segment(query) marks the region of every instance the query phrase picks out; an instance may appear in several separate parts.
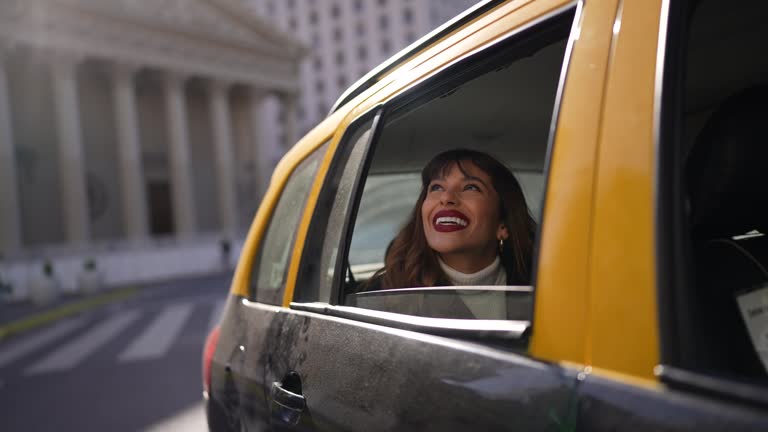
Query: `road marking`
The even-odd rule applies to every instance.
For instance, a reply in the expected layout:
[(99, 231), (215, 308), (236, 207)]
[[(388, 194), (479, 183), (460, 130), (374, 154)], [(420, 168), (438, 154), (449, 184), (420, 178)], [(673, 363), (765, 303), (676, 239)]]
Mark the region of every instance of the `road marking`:
[(227, 300), (223, 299), (218, 301), (214, 304), (211, 312), (210, 321), (208, 328), (208, 331), (212, 330), (215, 326), (219, 324), (223, 310), (226, 301)]
[(190, 303), (166, 307), (163, 311), (137, 339), (124, 351), (119, 355), (118, 360), (122, 362), (160, 358), (166, 355), (189, 316), (191, 315), (194, 305)]
[(202, 402), (196, 402), (195, 404), (178, 412), (173, 415), (145, 428), (144, 431), (147, 432), (184, 431), (189, 432), (202, 431), (208, 431), (207, 422), (205, 414), (204, 406)]
[(47, 357), (25, 370), (25, 375), (30, 375), (48, 372), (63, 371), (71, 369), (97, 350), (104, 344), (110, 341), (123, 330), (140, 318), (140, 314), (137, 309), (118, 313), (117, 315), (102, 322), (73, 341), (57, 350)]
[(138, 289), (132, 288), (125, 288), (79, 301), (71, 302), (44, 312), (23, 318), (0, 326), (0, 340), (8, 337), (12, 335), (30, 331), (47, 324), (97, 307), (106, 304), (123, 300), (136, 294)]
[(74, 318), (59, 322), (53, 326), (29, 337), (21, 340), (18, 343), (9, 345), (6, 349), (0, 350), (0, 367), (4, 367), (19, 358), (48, 344), (73, 330), (85, 321), (81, 318)]

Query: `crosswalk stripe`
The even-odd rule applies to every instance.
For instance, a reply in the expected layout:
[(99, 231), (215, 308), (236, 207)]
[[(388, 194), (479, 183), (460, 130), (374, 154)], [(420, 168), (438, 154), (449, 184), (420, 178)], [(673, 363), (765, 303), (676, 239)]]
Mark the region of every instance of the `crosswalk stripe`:
[(121, 362), (159, 358), (166, 354), (193, 310), (193, 304), (183, 304), (166, 307), (163, 311), (128, 348), (119, 355), (118, 360)]
[(219, 324), (225, 303), (223, 299), (216, 302), (213, 307), (211, 312), (210, 321), (208, 328), (209, 331)]
[(19, 341), (18, 343), (8, 346), (7, 349), (0, 350), (0, 367), (4, 367), (17, 359), (46, 345), (65, 335), (79, 326), (85, 321), (81, 318), (75, 318), (60, 322), (50, 328), (44, 330)]
[(81, 335), (76, 339), (52, 353), (47, 357), (25, 370), (25, 374), (30, 375), (48, 372), (69, 370), (96, 351), (104, 344), (111, 340), (119, 333), (138, 319), (141, 315), (137, 309), (118, 313), (117, 315), (106, 320)]

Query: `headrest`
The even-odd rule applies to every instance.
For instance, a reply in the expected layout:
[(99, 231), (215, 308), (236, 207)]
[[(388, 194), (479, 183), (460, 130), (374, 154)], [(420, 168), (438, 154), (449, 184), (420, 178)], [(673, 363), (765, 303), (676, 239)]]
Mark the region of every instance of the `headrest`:
[(746, 89), (727, 99), (713, 113), (696, 139), (687, 164), (687, 182), (693, 232), (696, 238), (730, 237), (756, 229), (764, 233), (768, 232), (768, 86), (762, 85)]

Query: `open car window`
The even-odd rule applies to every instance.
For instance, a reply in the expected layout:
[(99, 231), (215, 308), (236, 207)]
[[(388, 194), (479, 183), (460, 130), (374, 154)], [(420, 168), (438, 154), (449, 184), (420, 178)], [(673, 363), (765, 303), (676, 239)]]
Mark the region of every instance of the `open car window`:
[[(378, 319), (391, 320), (392, 314), (450, 321), (469, 320), (496, 322), (504, 335), (520, 336), (532, 318), (534, 281), (529, 277), (507, 285), (413, 286), (371, 287), (371, 277), (384, 266), (386, 253), (392, 241), (414, 212), (422, 187), (421, 170), (435, 156), (446, 151), (462, 148), (488, 154), (505, 166), (515, 177), (528, 210), (526, 222), (533, 232), (541, 220), (552, 126), (557, 108), (557, 97), (565, 67), (575, 7), (555, 12), (532, 26), (509, 35), (499, 42), (452, 64), (382, 107), (377, 107), (353, 121), (342, 138), (320, 195), (305, 247), (293, 307), (347, 314), (354, 310), (354, 319), (366, 315), (365, 309)], [(322, 253), (320, 268), (312, 263), (317, 259), (306, 254)], [(513, 333), (501, 321), (515, 322)], [(441, 328), (454, 324), (436, 324)]]
[(530, 320), (532, 311), (532, 281), (523, 285), (408, 287), (381, 287), (369, 279), (381, 277), (387, 251), (396, 235), (413, 215), (420, 210), (416, 204), (422, 189), (421, 169), (438, 153), (459, 148), (481, 151), (494, 157), (513, 173), (522, 190), (530, 214), (537, 223), (541, 220), (541, 205), (545, 183), (545, 170), (549, 133), (570, 25), (564, 20), (522, 44), (511, 44), (496, 55), (477, 62), (471, 75), (458, 80), (447, 79), (423, 90), (423, 96), (410, 103), (385, 111), (382, 127), (372, 145), (374, 149), (366, 174), (354, 221), (350, 224), (351, 239), (345, 261), (347, 267), (340, 279), (342, 287), (340, 301), (343, 305), (434, 318), (498, 320)]

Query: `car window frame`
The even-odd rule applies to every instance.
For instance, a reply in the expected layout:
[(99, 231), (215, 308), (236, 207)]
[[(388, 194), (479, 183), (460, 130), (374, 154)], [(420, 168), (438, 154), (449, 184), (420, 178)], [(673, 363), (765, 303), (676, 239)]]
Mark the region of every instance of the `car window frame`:
[(768, 394), (766, 386), (748, 383), (722, 375), (689, 369), (685, 356), (695, 352), (691, 339), (693, 334), (697, 332), (685, 306), (696, 293), (692, 273), (693, 248), (687, 236), (691, 228), (686, 216), (684, 175), (685, 167), (685, 153), (679, 144), (685, 123), (682, 115), (685, 98), (686, 58), (692, 13), (695, 9), (696, 0), (683, 0), (678, 2), (667, 1), (663, 3), (662, 25), (659, 30), (654, 121), (654, 147), (657, 165), (654, 186), (656, 197), (655, 220), (655, 245), (657, 273), (656, 284), (660, 347), (660, 362), (655, 371), (661, 383), (691, 394), (709, 396), (713, 395), (732, 402), (745, 403), (763, 408), (768, 407)]
[[(354, 149), (356, 142), (350, 142), (365, 124), (371, 123), (369, 128), (370, 134), (364, 150), (368, 152), (382, 108), (382, 104), (377, 104), (363, 113), (356, 116), (340, 134), (339, 142), (335, 149), (331, 149), (334, 153), (331, 160), (317, 198), (309, 225), (297, 272), (293, 299), (295, 303), (310, 302), (319, 302), (319, 285), (321, 276), (319, 272), (325, 271), (315, 259), (318, 253), (323, 254), (323, 250), (330, 216), (333, 210), (335, 194), (329, 193), (329, 189), (337, 187), (342, 179), (349, 157)], [(336, 274), (340, 253), (337, 252), (334, 267), (334, 278), (328, 303), (320, 302), (326, 304), (336, 304), (332, 301), (337, 295), (338, 288), (334, 292)], [(352, 187), (359, 187), (359, 176)], [(342, 226), (342, 238), (346, 231)], [(348, 219), (343, 219), (342, 224), (346, 223)], [(307, 288), (312, 286), (312, 292)]]
[[(560, 69), (547, 139), (543, 175), (545, 179), (541, 201), (540, 218), (544, 220), (546, 195), (554, 142), (565, 83), (579, 21), (583, 5), (581, 0), (574, 0), (546, 14), (508, 31), (493, 41), (475, 50), (465, 54), (414, 83), (399, 94), (356, 118), (344, 132), (345, 136), (350, 135), (351, 125), (357, 122), (364, 116), (375, 110), (386, 121), (378, 121), (366, 146), (364, 160), (356, 177), (355, 191), (357, 195), (352, 197), (348, 216), (355, 216), (362, 196), (362, 186), (360, 180), (366, 178), (372, 161), (370, 155), (375, 149), (384, 124), (399, 113), (408, 111), (438, 97), (446, 91), (490, 71), (488, 64), (499, 60), (499, 55), (516, 43), (523, 43), (524, 39), (562, 25), (569, 28)], [(349, 218), (344, 220), (342, 240), (337, 256), (330, 302), (312, 301), (294, 301), (289, 305), (293, 309), (314, 312), (399, 328), (449, 336), (477, 338), (498, 338), (510, 341), (516, 346), (527, 346), (534, 320), (536, 281), (542, 224), (538, 224), (532, 257), (531, 286), (533, 290), (532, 310), (528, 321), (499, 320), (466, 320), (439, 318), (424, 318), (347, 306), (343, 306), (341, 300), (341, 277), (345, 276), (344, 258), (350, 249), (354, 224)], [(306, 266), (307, 250), (318, 251), (317, 245), (306, 244), (300, 268)], [(314, 282), (301, 277), (301, 269), (296, 283), (306, 284)], [(347, 143), (341, 143), (335, 152), (340, 152), (341, 146)], [(334, 164), (338, 165), (336, 159), (338, 155), (334, 155)], [(474, 322), (480, 325), (465, 325)]]
[[(248, 297), (249, 301), (267, 305), (282, 306), (288, 279), (288, 273), (291, 265), (292, 255), (298, 236), (298, 231), (301, 225), (302, 216), (307, 210), (307, 205), (312, 192), (311, 186), (316, 181), (323, 158), (328, 149), (329, 143), (326, 141), (302, 157), (285, 176), (285, 180), (276, 198), (263, 232), (259, 240), (259, 244), (253, 254), (251, 269), (247, 279), (248, 283)], [(275, 220), (275, 215), (285, 195), (286, 189), (291, 185), (291, 181), (296, 179), (297, 171), (312, 158), (316, 158), (317, 165), (313, 170), (307, 193), (303, 198), (303, 204), (296, 225), (293, 230), (293, 235), (287, 247), (288, 257), (285, 267), (282, 271), (282, 287), (276, 291), (279, 302), (275, 303), (267, 302), (262, 299), (258, 299), (259, 288), (257, 282), (260, 275), (260, 265), (268, 238)]]

